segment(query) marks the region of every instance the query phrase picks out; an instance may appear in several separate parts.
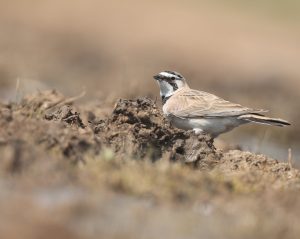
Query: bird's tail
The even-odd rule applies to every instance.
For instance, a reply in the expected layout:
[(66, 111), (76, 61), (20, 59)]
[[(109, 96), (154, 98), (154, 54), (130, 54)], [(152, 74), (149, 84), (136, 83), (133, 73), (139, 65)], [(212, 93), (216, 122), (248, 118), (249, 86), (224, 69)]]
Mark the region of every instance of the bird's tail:
[(258, 123), (268, 125), (272, 125), (282, 127), (290, 125), (291, 124), (287, 121), (277, 118), (271, 118), (258, 114), (246, 114), (238, 117), (238, 119), (241, 119), (250, 122)]

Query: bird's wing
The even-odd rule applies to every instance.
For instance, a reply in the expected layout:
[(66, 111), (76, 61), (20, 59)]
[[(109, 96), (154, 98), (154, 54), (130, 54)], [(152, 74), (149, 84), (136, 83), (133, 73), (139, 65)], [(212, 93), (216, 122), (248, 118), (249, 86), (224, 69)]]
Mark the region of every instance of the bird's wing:
[(250, 113), (259, 114), (268, 111), (259, 109), (253, 109), (241, 106), (241, 105), (230, 102), (211, 94), (205, 92), (189, 89), (180, 91), (172, 96), (166, 103), (165, 110), (167, 114), (170, 114), (180, 118), (186, 118), (209, 117), (222, 117), (237, 116)]

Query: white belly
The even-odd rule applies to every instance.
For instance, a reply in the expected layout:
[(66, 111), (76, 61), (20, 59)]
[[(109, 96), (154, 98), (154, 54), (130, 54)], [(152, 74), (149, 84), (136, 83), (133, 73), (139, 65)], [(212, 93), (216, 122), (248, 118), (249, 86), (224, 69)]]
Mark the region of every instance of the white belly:
[(215, 137), (222, 133), (224, 133), (231, 130), (236, 127), (246, 122), (239, 120), (234, 117), (218, 118), (202, 118), (184, 119), (173, 116), (167, 116), (168, 120), (170, 120), (171, 124), (178, 128), (186, 130), (193, 130), (197, 133), (205, 133), (209, 134), (213, 137)]

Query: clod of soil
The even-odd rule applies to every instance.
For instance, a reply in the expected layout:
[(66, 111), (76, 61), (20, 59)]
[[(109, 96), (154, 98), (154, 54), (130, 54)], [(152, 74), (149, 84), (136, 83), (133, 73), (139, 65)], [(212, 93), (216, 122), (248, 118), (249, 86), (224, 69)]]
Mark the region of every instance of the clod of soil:
[(85, 126), (78, 112), (74, 112), (73, 114), (72, 108), (69, 106), (63, 105), (63, 106), (50, 113), (46, 113), (45, 115), (45, 119), (50, 121), (53, 120), (66, 122), (68, 124), (75, 125), (81, 128), (85, 128)]
[(154, 101), (148, 98), (139, 98), (135, 100), (120, 99), (116, 104), (111, 116), (107, 119), (95, 122), (94, 131), (106, 145), (113, 148), (115, 152), (124, 156), (133, 155), (137, 158), (149, 157), (155, 161), (166, 155), (171, 160), (181, 160), (184, 162), (196, 162), (202, 160), (212, 160), (218, 158), (216, 151), (209, 136), (198, 136), (190, 131), (183, 131), (172, 127), (164, 118), (161, 112), (157, 107)]

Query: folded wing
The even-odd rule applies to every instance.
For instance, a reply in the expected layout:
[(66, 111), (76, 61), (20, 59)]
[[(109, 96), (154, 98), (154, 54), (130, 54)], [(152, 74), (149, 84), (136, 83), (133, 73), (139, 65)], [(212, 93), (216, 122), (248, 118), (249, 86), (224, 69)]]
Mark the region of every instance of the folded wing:
[(268, 111), (265, 110), (257, 109), (253, 109), (241, 106), (241, 105), (230, 102), (216, 96), (208, 93), (190, 89), (177, 92), (167, 103), (166, 108), (166, 112), (180, 118), (216, 117), (223, 117), (238, 116), (251, 113), (254, 114), (260, 114)]

